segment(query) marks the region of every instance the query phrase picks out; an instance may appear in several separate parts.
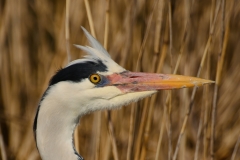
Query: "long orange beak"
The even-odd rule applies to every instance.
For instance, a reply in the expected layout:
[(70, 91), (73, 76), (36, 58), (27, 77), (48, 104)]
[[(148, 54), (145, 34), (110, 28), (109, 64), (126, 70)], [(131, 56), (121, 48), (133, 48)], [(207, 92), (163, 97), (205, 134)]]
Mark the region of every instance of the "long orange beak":
[(161, 90), (166, 90), (183, 88), (187, 88), (197, 86), (201, 86), (205, 84), (212, 83), (214, 83), (214, 81), (193, 77), (179, 75), (163, 74), (146, 73), (140, 72), (133, 72), (128, 71), (118, 74), (113, 74), (106, 77), (109, 81), (109, 85), (115, 86), (125, 93), (134, 92), (146, 91)]

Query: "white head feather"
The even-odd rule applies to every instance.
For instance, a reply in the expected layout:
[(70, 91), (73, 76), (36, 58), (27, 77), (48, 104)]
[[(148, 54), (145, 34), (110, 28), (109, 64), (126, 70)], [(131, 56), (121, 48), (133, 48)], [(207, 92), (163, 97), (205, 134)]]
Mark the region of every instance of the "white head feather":
[(125, 69), (119, 65), (114, 61), (111, 58), (109, 54), (99, 42), (93, 37), (90, 34), (83, 26), (82, 28), (89, 42), (92, 47), (87, 46), (75, 45), (78, 48), (86, 52), (89, 55), (85, 55), (83, 59), (81, 59), (75, 60), (68, 64), (67, 67), (77, 63), (80, 63), (88, 61), (94, 61), (92, 62), (102, 61), (107, 67), (109, 72), (121, 72), (125, 71)]

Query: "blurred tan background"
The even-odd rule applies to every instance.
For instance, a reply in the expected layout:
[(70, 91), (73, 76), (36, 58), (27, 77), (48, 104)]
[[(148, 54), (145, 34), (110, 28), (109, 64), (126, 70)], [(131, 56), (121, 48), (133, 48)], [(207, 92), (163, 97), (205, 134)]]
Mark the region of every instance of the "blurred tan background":
[[(74, 60), (82, 56), (83, 52), (75, 48), (72, 44), (89, 45), (80, 27), (84, 27), (96, 37), (106, 48), (114, 60), (129, 70), (150, 72), (173, 73), (199, 77), (214, 80), (218, 83), (199, 88), (195, 93), (193, 89), (175, 90), (171, 92), (161, 91), (157, 95), (140, 102), (109, 113), (105, 111), (87, 115), (83, 117), (75, 135), (76, 148), (86, 160), (145, 160), (164, 160), (169, 159), (187, 160), (198, 159), (235, 160), (240, 159), (240, 149), (238, 149), (240, 132), (240, 23), (240, 2), (236, 0), (129, 0), (70, 0), (64, 1), (50, 0), (0, 0), (0, 131), (0, 159), (36, 160), (40, 158), (36, 148), (32, 129), (33, 121), (38, 103), (51, 77), (59, 68), (63, 67), (68, 63), (69, 59)], [(180, 134), (182, 126), (185, 134)], [(190, 115), (186, 114), (190, 107)], [(180, 135), (180, 144), (177, 143)], [(191, 96), (195, 97), (191, 102)], [(183, 126), (184, 117), (186, 122)]]

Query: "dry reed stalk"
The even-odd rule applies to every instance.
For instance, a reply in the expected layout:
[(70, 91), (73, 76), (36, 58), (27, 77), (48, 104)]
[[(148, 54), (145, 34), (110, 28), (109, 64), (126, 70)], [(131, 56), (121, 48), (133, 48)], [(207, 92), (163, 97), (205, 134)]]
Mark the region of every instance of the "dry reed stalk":
[[(184, 89), (181, 94), (181, 98), (180, 103), (181, 103), (179, 107), (181, 108), (181, 110), (179, 114), (179, 123), (180, 121), (180, 124), (183, 119), (185, 115), (185, 111), (187, 107), (186, 107), (189, 101), (188, 90), (189, 89)], [(187, 152), (188, 154), (187, 143), (187, 139), (188, 137), (185, 133), (182, 138), (182, 141), (180, 145), (179, 154), (178, 159), (181, 160), (185, 160), (186, 158)], [(184, 74), (188, 75), (189, 71), (189, 65), (187, 64), (185, 64), (183, 70), (184, 68)], [(183, 56), (186, 58), (181, 61), (183, 62), (187, 62), (187, 56)]]
[[(201, 114), (199, 123), (198, 128), (197, 135), (196, 148), (195, 146), (194, 160), (198, 160), (199, 153), (199, 149), (201, 136), (203, 126), (204, 120), (203, 116), (204, 118), (204, 112), (205, 114), (204, 110), (205, 112), (204, 108), (205, 110), (204, 106), (201, 106)], [(207, 101), (204, 99), (203, 99), (203, 101)], [(202, 96), (204, 97), (204, 95)]]
[[(210, 117), (210, 111), (209, 113), (210, 107), (209, 96), (210, 96), (209, 91), (209, 89), (210, 91), (209, 86), (205, 86), (203, 91), (203, 95), (205, 95), (204, 99), (205, 99), (204, 107), (203, 128), (204, 132), (203, 130), (203, 154), (202, 159), (205, 160), (207, 159), (208, 145), (209, 143), (208, 142), (210, 130), (209, 126), (209, 122), (208, 121)], [(206, 74), (205, 78), (208, 79), (210, 79), (210, 54), (208, 54), (207, 57), (207, 69), (206, 69), (207, 71), (205, 72)]]
[(162, 139), (164, 127), (165, 121), (165, 117), (167, 113), (166, 114), (167, 110), (167, 106), (166, 108), (167, 104), (165, 104), (164, 107), (163, 115), (162, 116), (161, 126), (159, 135), (158, 140), (157, 146), (157, 150), (155, 158), (155, 160), (161, 159), (158, 157), (160, 156), (160, 152)]
[[(142, 42), (138, 56), (136, 67), (136, 69), (134, 70), (139, 71), (140, 69), (140, 65), (142, 61), (143, 52), (145, 48), (146, 43), (149, 33), (151, 26), (152, 21), (154, 12), (158, 3), (158, 0), (155, 0), (153, 5), (152, 8), (151, 13), (148, 19), (147, 27), (145, 32), (143, 42)], [(136, 146), (134, 159), (137, 160), (139, 160), (139, 157), (141, 157), (140, 153), (141, 147), (142, 135), (143, 131), (143, 127), (141, 127), (139, 131), (138, 136), (136, 143), (137, 144)], [(141, 117), (144, 119), (146, 119), (146, 117)], [(146, 115), (148, 114), (144, 113), (145, 116), (148, 116)], [(150, 107), (152, 107), (151, 105)]]
[[(164, 122), (165, 122), (166, 115), (165, 114), (169, 113), (170, 112), (172, 107), (171, 108), (171, 104), (169, 104), (171, 101), (171, 93), (168, 93), (167, 96), (164, 108), (165, 109), (164, 113), (165, 113), (162, 120)], [(183, 47), (182, 50), (180, 48), (180, 54), (178, 56), (177, 62), (174, 68), (174, 70), (173, 74), (176, 74), (179, 66), (180, 60), (181, 62)], [(166, 126), (168, 130), (168, 132), (167, 132), (169, 136), (169, 126)], [(161, 128), (160, 134), (164, 133), (163, 132), (162, 129), (164, 128)], [(169, 154), (169, 158), (171, 159), (170, 152)], [(168, 111), (167, 113), (167, 109), (169, 109)], [(163, 125), (164, 123), (163, 123), (162, 126), (165, 126)], [(161, 142), (161, 139), (160, 140)]]
[[(160, 0), (160, 1), (157, 5), (158, 8), (157, 23), (155, 31), (156, 32), (155, 36), (156, 35), (154, 42), (154, 57), (151, 71), (154, 72), (156, 72), (157, 68), (157, 65), (156, 65), (158, 56), (159, 53), (161, 32), (163, 12), (163, 9), (164, 1)], [(153, 116), (153, 107), (150, 107), (149, 111), (148, 112), (147, 120), (145, 129), (144, 134), (144, 138), (143, 145), (141, 153), (140, 159), (145, 159), (146, 155), (146, 147), (149, 137), (149, 133), (152, 120)], [(156, 96), (158, 95), (154, 95), (150, 100), (150, 102), (149, 106), (154, 106), (154, 104), (156, 101)], [(147, 107), (144, 107), (143, 114), (147, 113), (146, 112), (145, 109), (147, 109)], [(141, 123), (142, 125), (146, 123)], [(141, 116), (144, 117), (145, 117), (145, 115)], [(156, 68), (154, 67), (156, 66)], [(146, 104), (148, 104), (147, 102)], [(140, 130), (141, 132), (141, 129)]]
[[(145, 125), (145, 129), (143, 127), (139, 130), (142, 131), (144, 130), (143, 138), (144, 136), (141, 152), (140, 159), (143, 160), (145, 159), (146, 155), (146, 147), (149, 140), (149, 134), (153, 117), (153, 113), (157, 95), (153, 95), (150, 100), (150, 102), (149, 104), (147, 100), (146, 102), (146, 105), (143, 106), (149, 106), (148, 111), (148, 113), (144, 113), (147, 112), (146, 107), (144, 107), (143, 114), (143, 119), (142, 126)], [(156, 35), (154, 43), (154, 54), (153, 61), (151, 69), (151, 72), (156, 72), (158, 69), (157, 63), (159, 51), (159, 47), (161, 26), (160, 24), (157, 24), (156, 31)], [(158, 16), (158, 23), (162, 22), (162, 9), (163, 2), (161, 1), (162, 3), (158, 3), (157, 5), (161, 6), (160, 9), (159, 13), (160, 19)], [(165, 60), (165, 56), (164, 56), (160, 58)], [(163, 53), (162, 55), (164, 55)], [(148, 100), (150, 99), (146, 99)], [(139, 137), (141, 137), (140, 135)], [(162, 61), (163, 63), (163, 60)]]
[(155, 0), (153, 5), (152, 8), (151, 13), (148, 19), (147, 26), (144, 36), (143, 41), (140, 48), (137, 61), (136, 67), (136, 71), (139, 71), (140, 67), (141, 66), (139, 66), (142, 61), (142, 58), (145, 47), (149, 33), (151, 27), (153, 16), (155, 10), (159, 0)]
[[(160, 58), (160, 62), (157, 69), (157, 73), (161, 72), (166, 55), (169, 42), (168, 43), (169, 39), (168, 33), (169, 28), (168, 26), (169, 24), (167, 20), (165, 28), (166, 29), (164, 35), (164, 42), (162, 48), (161, 56)], [(157, 147), (157, 151), (156, 155), (155, 160), (158, 160), (159, 158), (161, 146), (162, 139), (164, 128), (167, 111), (167, 106), (168, 100), (166, 100), (166, 103), (164, 105), (164, 109), (161, 122), (161, 126), (159, 135)]]
[(93, 22), (92, 15), (90, 7), (89, 2), (88, 0), (84, 0), (85, 7), (87, 12), (88, 22), (89, 20), (90, 31), (94, 38), (95, 37), (96, 39), (96, 36)]
[[(169, 98), (168, 109), (168, 160), (171, 160), (172, 158), (172, 120), (171, 116), (172, 108), (172, 91), (168, 91)], [(173, 58), (172, 54), (173, 50), (173, 36), (172, 31), (173, 33), (172, 28), (172, 1), (170, 0), (168, 0), (168, 4), (169, 26), (169, 47), (170, 63), (170, 71), (172, 74), (173, 64)]]
[[(122, 55), (123, 53), (121, 60), (120, 59), (120, 64), (121, 66), (125, 66), (126, 63), (128, 59), (127, 58), (130, 53), (132, 48), (133, 48), (133, 30), (135, 23), (135, 18), (136, 20), (135, 14), (137, 13), (135, 13), (137, 9), (136, 4), (137, 4), (137, 0), (132, 0), (130, 5), (129, 5), (127, 10), (128, 16), (126, 16), (127, 22), (128, 26), (127, 24), (125, 31), (126, 29), (126, 42)], [(130, 149), (128, 149), (128, 155), (130, 155), (131, 153)], [(128, 148), (131, 146), (127, 145), (129, 146)], [(128, 157), (130, 156), (126, 156)]]
[(96, 126), (92, 128), (93, 132), (92, 136), (95, 136), (95, 145), (96, 145), (95, 149), (95, 153), (94, 158), (95, 160), (99, 160), (100, 158), (99, 159), (100, 155), (100, 143), (101, 133), (101, 129), (102, 123), (101, 125), (102, 114), (103, 113), (99, 112), (95, 114), (96, 118), (93, 120), (96, 120), (92, 123), (96, 124), (92, 126)]
[(168, 118), (167, 116), (168, 120), (168, 160), (171, 160), (172, 158), (172, 119), (171, 115), (172, 109), (172, 92), (170, 91), (168, 91), (169, 99), (168, 108), (168, 112), (167, 112), (168, 114)]
[(117, 150), (116, 139), (114, 135), (114, 131), (113, 126), (111, 119), (111, 115), (110, 112), (107, 112), (108, 118), (108, 126), (110, 137), (111, 143), (112, 141), (112, 147), (114, 148), (112, 148), (114, 159), (115, 160), (119, 160), (118, 151)]
[(158, 56), (160, 49), (160, 44), (161, 34), (162, 34), (161, 32), (163, 20), (163, 14), (164, 4), (164, 0), (159, 0), (158, 4), (157, 5), (158, 9), (157, 10), (157, 15), (156, 22), (157, 22), (155, 30), (155, 36), (156, 34), (154, 41), (154, 49), (155, 57)]
[[(179, 58), (178, 58), (176, 66), (174, 72), (176, 75), (178, 67), (180, 63), (181, 58), (186, 45), (186, 40), (187, 40), (190, 27), (191, 18), (193, 14), (194, 6), (193, 8), (195, 0), (188, 0), (184, 2), (186, 3), (186, 5), (185, 9), (186, 19), (186, 23), (183, 34), (182, 41), (180, 49)], [(180, 150), (179, 159), (185, 160), (187, 150), (186, 145), (187, 144), (186, 137), (188, 136), (184, 135), (183, 136), (183, 141), (180, 145)], [(184, 90), (182, 96), (182, 107), (180, 108), (186, 108), (183, 106), (187, 106), (187, 105), (189, 102), (189, 98), (187, 95), (187, 90)], [(185, 109), (181, 111), (180, 116), (179, 122), (181, 122), (184, 117), (184, 115)], [(184, 73), (185, 73), (189, 72), (188, 67), (189, 69), (189, 65), (187, 64), (185, 65), (184, 66)], [(186, 58), (184, 62), (187, 62)]]
[[(1, 111), (1, 116), (6, 116), (5, 121), (10, 120), (11, 122), (11, 117), (12, 117), (6, 109), (5, 105), (6, 106), (11, 107), (8, 102), (12, 100), (11, 99), (9, 95), (11, 95), (11, 89), (9, 85), (10, 80), (10, 76), (6, 73), (9, 73), (9, 65), (3, 65), (4, 63), (8, 58), (6, 52), (7, 54), (7, 50), (5, 49), (4, 49), (3, 45), (5, 34), (3, 33), (7, 33), (7, 29), (8, 29), (7, 25), (1, 25), (0, 30), (0, 40), (1, 56), (0, 61), (1, 73), (1, 77), (5, 74), (5, 78), (3, 79), (1, 78), (1, 83), (0, 90), (1, 88), (1, 93), (5, 93), (6, 94), (2, 94), (2, 103), (3, 109), (1, 106), (0, 108), (2, 112)], [(10, 14), (8, 14), (7, 15), (6, 10), (8, 11), (9, 7), (9, 1), (6, 5), (5, 12), (1, 15), (3, 15), (1, 18), (1, 23), (5, 24), (9, 24), (11, 19), (10, 18)], [(4, 142), (2, 138), (1, 139), (1, 156), (3, 160), (6, 155), (6, 152), (4, 148), (5, 147), (3, 142)], [(4, 133), (2, 130), (2, 121), (1, 119), (0, 124), (1, 135), (2, 137)], [(6, 156), (5, 160), (7, 158)]]
[[(173, 74), (176, 74), (177, 72), (177, 68), (178, 70), (179, 66), (183, 52), (185, 47), (188, 34), (189, 26), (191, 15), (193, 11), (193, 7), (194, 3), (195, 0), (192, 0), (191, 5), (190, 3), (190, 7), (185, 7), (188, 8), (186, 12), (187, 15), (185, 27), (183, 33), (182, 43), (181, 44), (178, 57), (175, 68), (174, 69)], [(186, 6), (188, 6), (187, 4)]]
[[(139, 113), (136, 107), (140, 107), (136, 105), (140, 102), (136, 103), (132, 106), (130, 106), (134, 109), (131, 110), (131, 119), (133, 119), (132, 122), (133, 122), (132, 126), (129, 127), (133, 129), (133, 131), (132, 132), (134, 136), (136, 133), (137, 137), (135, 141), (135, 145), (134, 143), (135, 147), (134, 160), (139, 160), (141, 147), (142, 139), (141, 140), (142, 132), (140, 131), (137, 132), (136, 126), (137, 120), (137, 114)], [(141, 129), (140, 127), (139, 130)]]
[(134, 130), (135, 132), (134, 128), (136, 127), (134, 127), (136, 116), (135, 110), (136, 104), (133, 104), (129, 107), (131, 107), (130, 119), (129, 124), (130, 128), (129, 126), (128, 142), (127, 155), (127, 160), (130, 160), (132, 158), (132, 154), (133, 142), (134, 138), (133, 137), (135, 133)]
[(105, 24), (104, 39), (104, 47), (107, 51), (108, 45), (108, 41), (109, 27), (109, 22), (110, 10), (109, 5), (110, 7), (110, 0), (106, 0), (106, 9), (105, 13), (106, 11), (105, 16)]
[[(146, 104), (150, 104), (147, 106), (150, 106), (148, 110), (148, 115), (149, 116), (144, 115), (141, 117), (145, 117), (146, 116), (147, 120), (146, 118), (146, 126), (144, 122), (145, 122), (145, 120), (140, 124), (144, 125), (143, 124), (145, 125), (144, 135), (144, 139), (142, 147), (140, 159), (143, 160), (145, 159), (146, 153), (146, 148), (149, 138), (149, 134), (151, 126), (151, 124), (153, 117), (154, 105), (156, 101), (157, 95), (153, 95), (150, 100), (150, 103), (148, 103), (148, 101), (146, 101), (147, 103)], [(151, 72), (156, 72), (156, 71), (158, 68), (158, 66), (156, 66), (157, 60), (157, 56), (158, 52), (155, 52), (155, 57), (154, 55), (153, 63), (152, 67)], [(165, 60), (165, 56), (161, 57), (161, 59), (164, 58)], [(147, 112), (147, 111), (144, 110), (143, 113)], [(154, 39), (157, 41), (160, 41), (156, 39)], [(156, 43), (154, 43), (158, 45), (160, 44)], [(160, 47), (156, 47), (154, 48), (158, 48)], [(146, 108), (147, 107), (143, 108), (146, 109)], [(148, 105), (143, 105), (146, 106)], [(155, 51), (157, 51), (156, 49)], [(163, 53), (162, 55), (164, 55)], [(159, 37), (160, 39), (160, 36)]]
[[(9, 10), (11, 22), (12, 25), (13, 23), (12, 31), (14, 35), (14, 38), (12, 34), (12, 37), (13, 41), (12, 41), (11, 54), (10, 53), (11, 59), (15, 62), (15, 66), (11, 69), (14, 71), (10, 74), (18, 76), (20, 72), (21, 74), (22, 69), (21, 62), (23, 57), (22, 56), (23, 51), (24, 53), (24, 49), (21, 42), (22, 34), (21, 30), (22, 28), (19, 24), (20, 19), (19, 19), (13, 14), (22, 15), (21, 9), (22, 5), (21, 6), (20, 2), (16, 2), (16, 6), (16, 8), (15, 9), (14, 4), (15, 2), (11, 1), (8, 1), (7, 4)], [(16, 153), (20, 144), (20, 141), (21, 137), (19, 132), (17, 131), (16, 133), (16, 126), (12, 123), (10, 123), (9, 128), (9, 141), (13, 154), (17, 154)], [(8, 101), (8, 106), (10, 106), (8, 114), (12, 116), (16, 116), (20, 113), (20, 109), (16, 101), (11, 101), (11, 98), (9, 103)], [(12, 86), (11, 87), (7, 89), (9, 90), (11, 95), (16, 95), (17, 93), (17, 85), (15, 84), (12, 85), (8, 84), (8, 86)], [(21, 53), (18, 55), (14, 55), (15, 51)], [(22, 84), (21, 79), (18, 83)]]
[[(185, 116), (184, 119), (183, 123), (178, 139), (177, 145), (174, 153), (173, 160), (176, 160), (179, 148), (180, 143), (186, 127), (187, 121), (191, 112), (192, 106), (193, 108), (193, 103), (197, 88), (195, 87), (194, 87), (191, 97), (190, 103)], [(203, 65), (202, 64), (199, 68), (197, 77), (199, 77), (200, 73), (201, 73), (201, 69)], [(206, 51), (203, 56), (202, 61), (202, 63), (204, 63), (206, 54), (207, 54), (207, 51)], [(207, 43), (209, 44), (211, 43)], [(210, 45), (206, 45), (208, 46)], [(207, 48), (209, 47), (205, 47)]]
[[(146, 130), (150, 130), (149, 129), (147, 122), (146, 123), (148, 115), (146, 115), (153, 111), (151, 111), (151, 106), (149, 110), (147, 107), (143, 107), (142, 116), (141, 120), (138, 134), (136, 142), (136, 146), (141, 146), (140, 157), (139, 155), (140, 159), (139, 157), (140, 160), (145, 159), (146, 149), (146, 144), (145, 144), (147, 140), (146, 136), (148, 136), (148, 133), (143, 133), (144, 129)], [(144, 102), (144, 106), (149, 106), (149, 98), (147, 98)], [(143, 141), (142, 143), (142, 138), (143, 140)], [(141, 137), (145, 137), (143, 138)]]
[(38, 160), (39, 158), (39, 154), (37, 150), (34, 150), (30, 152), (27, 158), (29, 160)]
[[(107, 111), (106, 113), (108, 118), (107, 119), (108, 125), (107, 125), (108, 127), (109, 135), (111, 142), (113, 148), (112, 149), (113, 155), (115, 160), (118, 160), (119, 159), (116, 141), (116, 137), (115, 137), (113, 124), (111, 118), (111, 111)], [(105, 145), (109, 145), (111, 143), (108, 143)]]
[[(171, 99), (170, 94), (167, 94), (166, 100), (164, 105), (164, 109), (161, 123), (161, 127), (159, 135), (158, 143), (157, 152), (155, 159), (155, 160), (159, 159), (159, 153), (161, 148), (161, 144), (163, 132), (164, 126), (166, 119), (167, 114), (167, 110), (169, 106), (170, 99), (170, 97)], [(175, 66), (173, 74), (176, 74), (177, 70), (179, 66), (177, 62), (176, 65), (177, 66)], [(180, 62), (181, 61), (181, 57), (182, 57), (180, 53), (177, 60), (178, 61)], [(166, 124), (167, 131), (168, 131), (168, 127)], [(168, 132), (166, 133), (170, 134)]]
[[(66, 12), (65, 10), (66, 14), (65, 27), (65, 31), (66, 47), (66, 52), (68, 60), (68, 64), (71, 60), (70, 46), (69, 39), (70, 34), (69, 31), (70, 33), (69, 28), (69, 22), (70, 24), (69, 20), (69, 16), (70, 10), (69, 12), (70, 8), (70, 0), (66, 0)], [(77, 138), (76, 136), (75, 138)]]
[[(104, 47), (107, 51), (108, 47), (108, 42), (109, 26), (109, 22), (110, 10), (109, 5), (110, 7), (110, 0), (106, 0), (105, 18), (105, 23), (104, 40)], [(110, 138), (111, 141), (108, 140), (104, 148), (106, 149), (104, 149), (106, 153), (106, 154), (104, 155), (109, 155), (111, 148), (111, 142), (113, 147), (114, 146), (116, 148), (116, 138), (114, 137)], [(108, 126), (109, 136), (114, 136), (113, 131), (110, 129), (113, 128), (111, 120), (111, 115), (110, 117), (111, 111), (106, 111), (106, 117), (109, 117), (107, 118), (108, 124)], [(112, 154), (116, 155), (115, 156), (113, 156), (118, 158), (118, 154), (117, 149), (113, 150), (111, 150), (115, 153)], [(98, 149), (98, 153), (100, 156), (100, 150), (98, 147), (99, 151)], [(108, 159), (108, 156), (106, 156), (105, 160), (106, 159)], [(107, 138), (109, 139), (109, 137)], [(116, 151), (116, 154), (115, 152)]]
[[(20, 148), (16, 154), (15, 157), (16, 155), (16, 159), (22, 160), (23, 159), (27, 159), (29, 151), (34, 147), (36, 146), (32, 143), (33, 139), (34, 140), (32, 136), (32, 132), (31, 130), (27, 130), (27, 133), (24, 134), (22, 140), (23, 138), (23, 141), (19, 147)], [(32, 122), (30, 122), (32, 121), (28, 122), (27, 128), (31, 128), (32, 126)], [(23, 148), (24, 148), (24, 150), (20, 150)], [(30, 138), (32, 141), (29, 141)]]
[(228, 26), (225, 33), (225, 0), (221, 0), (222, 10), (222, 14), (221, 25), (222, 23), (221, 29), (220, 46), (220, 50), (219, 50), (217, 67), (216, 78), (216, 82), (214, 88), (214, 93), (213, 102), (211, 122), (211, 143), (210, 147), (211, 155), (211, 160), (214, 160), (215, 158), (214, 144), (215, 138), (215, 126), (217, 105), (218, 97), (218, 92), (221, 78), (221, 74), (223, 65), (226, 52), (226, 50), (229, 34), (228, 36), (229, 31), (229, 27)]
[(218, 0), (212, 0), (211, 11), (210, 15), (211, 13), (210, 18), (210, 22), (209, 26), (211, 29), (211, 27), (214, 22), (214, 17), (216, 16), (214, 16), (216, 12), (215, 9), (216, 11), (216, 1)]
[[(134, 0), (131, 2), (130, 9), (130, 13), (129, 24), (128, 29), (129, 27), (129, 33), (126, 35), (128, 35), (127, 40), (126, 48), (122, 59), (120, 64), (125, 64), (127, 60), (127, 56), (130, 52), (132, 48), (133, 40), (133, 28), (135, 20), (135, 15), (136, 9), (135, 5), (137, 2), (138, 1)], [(132, 104), (130, 105), (131, 109), (130, 116), (129, 127), (128, 138), (127, 155), (127, 160), (131, 160), (133, 155), (132, 152), (133, 148), (133, 144), (135, 131), (135, 115), (135, 108), (136, 104)]]
[(168, 13), (169, 19), (169, 38), (170, 36), (169, 41), (169, 48), (170, 62), (171, 74), (172, 72), (173, 64), (172, 60), (173, 62), (173, 55), (172, 57), (173, 47), (173, 36), (172, 31), (173, 33), (172, 28), (172, 1), (170, 0), (168, 0), (168, 11), (169, 15)]
[(236, 154), (238, 150), (240, 142), (240, 136), (239, 136), (237, 141), (234, 147), (234, 150), (231, 157), (231, 160), (235, 160)]
[[(108, 122), (108, 126), (109, 134), (111, 142), (113, 149), (112, 149), (114, 157), (115, 160), (118, 160), (119, 159), (117, 147), (116, 140), (114, 133), (113, 126), (111, 118), (111, 111), (107, 111)], [(104, 48), (107, 49), (108, 47), (108, 42), (109, 26), (109, 22), (110, 10), (109, 5), (110, 7), (110, 0), (106, 0), (106, 5), (107, 3), (106, 7), (105, 20), (105, 24), (104, 41)], [(107, 144), (109, 144), (108, 142)], [(110, 150), (110, 147), (109, 148)]]
[(104, 147), (103, 158), (103, 160), (109, 160), (110, 158), (109, 159), (110, 155), (111, 147), (111, 143), (110, 136), (106, 136), (107, 140), (105, 141), (106, 147)]
[[(190, 103), (185, 116), (184, 119), (183, 123), (178, 139), (176, 147), (173, 158), (173, 160), (176, 160), (177, 158), (177, 156), (181, 139), (184, 133), (188, 119), (192, 109), (195, 96), (197, 90), (197, 86), (196, 88), (195, 86), (192, 92)], [(198, 70), (197, 77), (199, 77), (201, 73), (201, 71), (204, 65), (207, 53), (208, 53), (209, 48), (212, 41), (212, 37), (215, 27), (217, 16), (219, 12), (220, 4), (220, 2), (217, 7), (213, 23), (210, 29), (210, 32), (208, 40), (205, 48), (204, 51), (201, 61), (201, 63)]]
[(1, 159), (3, 160), (7, 160), (6, 150), (5, 149), (5, 145), (3, 139), (2, 131), (1, 128), (1, 124), (0, 127), (0, 152), (1, 150), (0, 154), (1, 152), (0, 156), (1, 154)]
[[(192, 11), (192, 9), (189, 14), (187, 20), (186, 25), (184, 30), (183, 39), (180, 49), (176, 64), (175, 68), (174, 69), (173, 74), (176, 74), (181, 60), (183, 51), (184, 49), (188, 31), (189, 25), (190, 15)], [(162, 118), (161, 128), (160, 130), (158, 143), (157, 147), (157, 151), (156, 155), (155, 160), (158, 160), (159, 158), (160, 151), (162, 138), (164, 125), (165, 121), (166, 109), (166, 107), (169, 102), (169, 97), (170, 99), (169, 94), (166, 99), (165, 105), (164, 108), (164, 112)], [(194, 0), (193, 0), (191, 6), (191, 10), (193, 5), (194, 4)], [(159, 65), (161, 66), (163, 65)], [(160, 68), (162, 67), (158, 67)]]

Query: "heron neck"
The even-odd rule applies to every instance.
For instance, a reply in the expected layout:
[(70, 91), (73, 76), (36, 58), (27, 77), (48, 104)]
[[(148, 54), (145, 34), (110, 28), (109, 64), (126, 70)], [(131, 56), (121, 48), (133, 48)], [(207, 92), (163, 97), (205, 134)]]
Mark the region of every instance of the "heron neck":
[(49, 99), (45, 99), (41, 104), (38, 115), (37, 119), (36, 140), (38, 149), (41, 156), (43, 160), (67, 160), (65, 159), (74, 160), (84, 160), (76, 151), (74, 147), (73, 140), (73, 135), (77, 122), (78, 124), (78, 119), (76, 115), (67, 109), (68, 107), (65, 106), (58, 101), (50, 101)]

